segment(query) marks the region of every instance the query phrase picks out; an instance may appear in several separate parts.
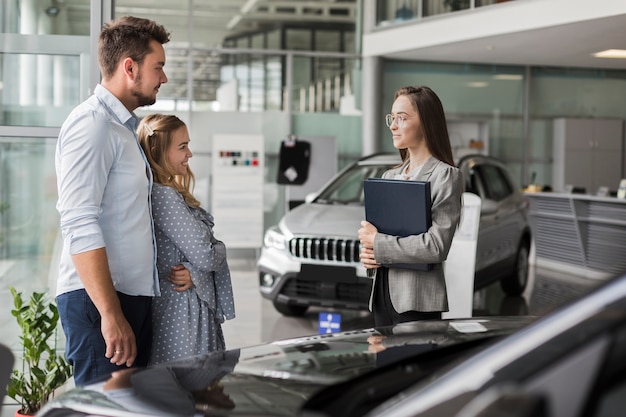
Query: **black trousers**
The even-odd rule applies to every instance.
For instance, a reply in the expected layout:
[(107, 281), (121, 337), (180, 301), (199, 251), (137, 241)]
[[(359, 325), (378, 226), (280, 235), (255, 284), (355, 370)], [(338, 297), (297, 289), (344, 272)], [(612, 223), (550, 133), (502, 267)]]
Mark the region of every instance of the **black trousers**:
[(393, 306), (390, 297), (389, 290), (388, 269), (382, 266), (377, 272), (375, 283), (373, 302), (372, 308), (374, 316), (375, 327), (392, 325), (406, 322), (422, 320), (438, 319), (442, 319), (442, 312), (434, 311), (425, 312), (415, 311), (409, 311), (402, 313), (398, 313)]

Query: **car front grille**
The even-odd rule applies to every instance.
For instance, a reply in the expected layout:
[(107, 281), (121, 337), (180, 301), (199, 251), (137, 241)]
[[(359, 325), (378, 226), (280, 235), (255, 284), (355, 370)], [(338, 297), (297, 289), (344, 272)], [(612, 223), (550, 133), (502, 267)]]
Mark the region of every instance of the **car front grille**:
[(334, 261), (352, 263), (359, 262), (360, 242), (355, 240), (345, 239), (296, 237), (289, 240), (289, 252), (294, 256), (298, 258), (326, 261)]
[(297, 279), (290, 279), (282, 289), (281, 293), (293, 299), (305, 299), (310, 304), (331, 304), (337, 307), (367, 309), (372, 286), (372, 280), (366, 280), (356, 283), (327, 283), (323, 282)]

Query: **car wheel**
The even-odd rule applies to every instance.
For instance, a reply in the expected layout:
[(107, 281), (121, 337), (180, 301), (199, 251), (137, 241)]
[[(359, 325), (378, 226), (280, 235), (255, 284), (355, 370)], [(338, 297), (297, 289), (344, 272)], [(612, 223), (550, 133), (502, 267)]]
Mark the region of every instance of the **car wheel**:
[(302, 316), (308, 310), (308, 306), (297, 305), (284, 303), (280, 302), (273, 302), (274, 307), (277, 311), (283, 315), (288, 316)]
[(505, 294), (511, 296), (517, 296), (523, 293), (527, 285), (529, 272), (529, 259), (530, 245), (528, 241), (524, 240), (520, 245), (517, 251), (514, 270), (508, 275), (500, 281), (501, 287)]

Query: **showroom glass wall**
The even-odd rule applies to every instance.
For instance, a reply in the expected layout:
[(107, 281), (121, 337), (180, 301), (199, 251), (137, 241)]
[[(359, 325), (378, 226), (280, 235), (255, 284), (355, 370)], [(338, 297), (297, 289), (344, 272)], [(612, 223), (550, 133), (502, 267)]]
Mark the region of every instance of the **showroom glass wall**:
[[(0, 316), (4, 320), (12, 317), (8, 311), (12, 304), (7, 287), (12, 285), (25, 293), (53, 288), (55, 271), (51, 268), (60, 243), (58, 214), (55, 207), (57, 197), (54, 164), (54, 150), (59, 127), (69, 112), (88, 93), (89, 41), (88, 33), (70, 35), (66, 32), (67, 22), (57, 18), (53, 11), (47, 12), (37, 0), (4, 2), (0, 10), (0, 187), (0, 280), (2, 287), (0, 303), (6, 310)], [(17, 349), (19, 339), (10, 337), (12, 331), (3, 342)], [(14, 324), (5, 325), (1, 326), (8, 332)], [(89, 17), (89, 3), (85, 7)]]
[[(55, 289), (57, 259), (61, 242), (58, 213), (55, 206), (57, 199), (54, 151), (60, 125), (74, 106), (89, 94), (90, 64), (89, 20), (90, 3), (85, 4), (87, 31), (70, 34), (64, 16), (46, 8), (40, 0), (23, 0), (19, 1), (4, 1), (0, 7), (0, 304), (0, 326), (2, 330), (2, 343), (11, 349), (16, 359), (16, 367), (20, 363), (23, 353), (19, 327), (10, 312), (14, 305), (8, 287), (13, 286), (28, 299), (33, 291), (47, 291), (53, 296)], [(19, 407), (6, 396), (3, 414)], [(57, 331), (56, 347), (60, 352), (64, 350), (63, 332)]]
[[(553, 119), (560, 117), (593, 118), (614, 118), (626, 120), (626, 71), (583, 69), (457, 64), (393, 61), (385, 61), (383, 68), (383, 109), (389, 109), (393, 101), (393, 93), (399, 86), (416, 84), (429, 85), (440, 97), (450, 121), (486, 122), (489, 126), (489, 153), (503, 160), (513, 173), (520, 186), (528, 184), (534, 179), (535, 184), (550, 185), (552, 181), (552, 161)], [(383, 142), (383, 150), (393, 150), (390, 139)], [(383, 124), (381, 128), (381, 137), (390, 138), (388, 130)], [(452, 146), (456, 146), (451, 136)], [(614, 185), (616, 191), (619, 180)]]
[(482, 7), (514, 0), (376, 0), (376, 22), (378, 26), (383, 26), (400, 22), (414, 20), (449, 13)]

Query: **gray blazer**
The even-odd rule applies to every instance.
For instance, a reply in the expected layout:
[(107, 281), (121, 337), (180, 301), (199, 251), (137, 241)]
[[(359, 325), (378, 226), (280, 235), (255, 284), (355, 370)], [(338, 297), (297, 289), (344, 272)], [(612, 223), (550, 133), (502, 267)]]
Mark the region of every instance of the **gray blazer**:
[[(457, 168), (431, 157), (426, 162), (418, 174), (410, 180), (430, 181), (432, 204), (431, 210), (432, 226), (425, 234), (400, 237), (377, 233), (374, 242), (374, 254), (377, 262), (388, 268), (389, 291), (392, 304), (398, 313), (409, 311), (448, 311), (448, 303), (442, 262), (446, 260), (456, 228), (459, 222), (461, 213), (461, 197), (463, 190), (463, 182), (462, 173)], [(428, 263), (435, 264), (431, 271), (423, 271), (394, 268), (393, 263)], [(382, 178), (394, 178), (396, 174), (401, 174), (406, 166), (404, 163), (402, 167), (390, 169), (383, 174)], [(373, 291), (368, 305), (372, 310)]]

